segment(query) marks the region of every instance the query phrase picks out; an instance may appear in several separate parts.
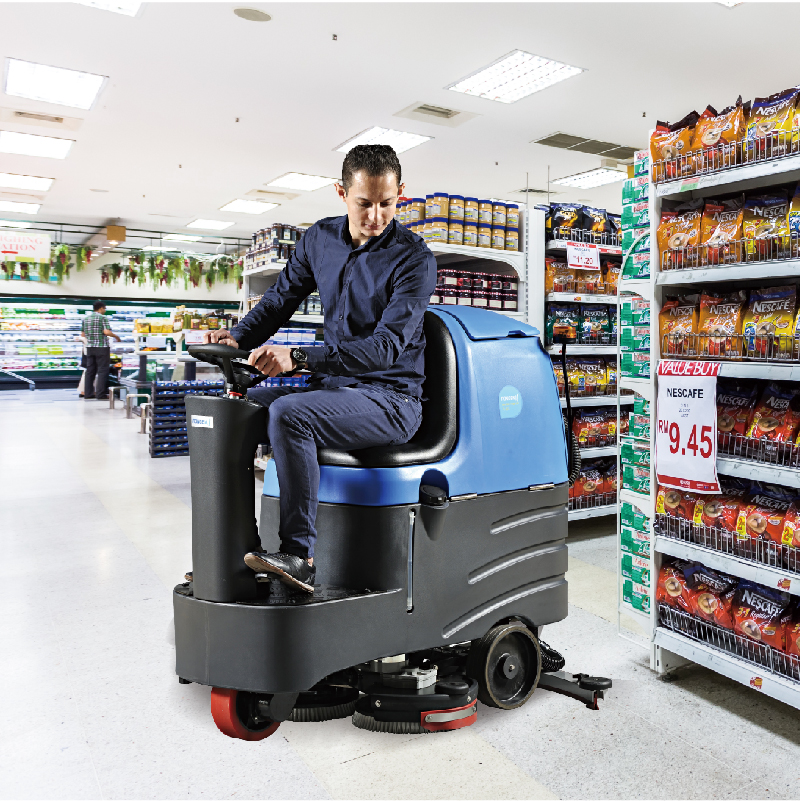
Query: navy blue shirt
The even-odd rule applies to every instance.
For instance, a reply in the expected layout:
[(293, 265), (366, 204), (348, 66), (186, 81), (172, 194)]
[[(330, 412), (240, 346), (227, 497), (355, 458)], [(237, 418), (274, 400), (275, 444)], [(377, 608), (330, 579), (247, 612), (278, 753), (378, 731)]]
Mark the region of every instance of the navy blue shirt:
[(322, 219), (306, 231), (275, 283), (254, 307), (231, 332), (241, 348), (250, 350), (260, 346), (291, 318), (302, 301), (315, 289), (319, 290), (324, 312), (324, 345), (303, 346), (308, 355), (308, 368), (313, 372), (309, 384), (317, 389), (380, 383), (412, 397), (421, 397), (424, 378), (424, 350), (423, 317), (435, 288), (437, 271), (435, 258), (422, 239), (394, 220), (377, 236), (354, 249), (346, 216)]

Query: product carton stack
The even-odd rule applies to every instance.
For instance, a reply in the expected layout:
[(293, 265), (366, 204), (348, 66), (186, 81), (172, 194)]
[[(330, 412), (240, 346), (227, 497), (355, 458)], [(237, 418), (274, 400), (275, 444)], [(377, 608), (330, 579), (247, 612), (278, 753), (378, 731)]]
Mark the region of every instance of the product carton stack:
[(627, 502), (622, 502), (620, 506), (621, 532), (622, 599), (623, 603), (639, 613), (650, 614), (651, 548), (652, 527), (649, 518), (635, 506)]
[(623, 259), (622, 277), (626, 279), (646, 279), (650, 277), (650, 257), (649, 168), (650, 157), (648, 150), (636, 151), (634, 158), (634, 177), (626, 180), (623, 185), (621, 222)]

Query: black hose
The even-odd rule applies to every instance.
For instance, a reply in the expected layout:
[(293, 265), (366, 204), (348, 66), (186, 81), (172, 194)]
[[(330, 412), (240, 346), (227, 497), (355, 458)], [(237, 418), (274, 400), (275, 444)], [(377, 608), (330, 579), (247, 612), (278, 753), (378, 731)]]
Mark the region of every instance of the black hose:
[(568, 477), (569, 485), (572, 486), (579, 476), (582, 462), (580, 452), (579, 444), (573, 432), (573, 417), (571, 404), (569, 383), (566, 364), (566, 344), (562, 342), (561, 358), (564, 381), (566, 406), (565, 429), (566, 439), (569, 445), (568, 452)]
[(562, 655), (543, 641), (539, 639), (539, 643), (541, 654), (542, 668), (542, 672), (547, 673), (551, 673), (561, 671), (565, 666), (565, 660)]

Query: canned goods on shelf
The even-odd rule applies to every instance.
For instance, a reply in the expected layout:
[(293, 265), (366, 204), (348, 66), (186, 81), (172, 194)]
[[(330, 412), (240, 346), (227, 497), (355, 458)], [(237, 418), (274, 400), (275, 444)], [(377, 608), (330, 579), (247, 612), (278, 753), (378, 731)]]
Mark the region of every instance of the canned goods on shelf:
[(518, 288), (517, 278), (509, 276), (502, 276), (502, 291), (507, 292), (516, 292)]
[(463, 245), (468, 246), (477, 247), (478, 241), (478, 228), (477, 223), (469, 223), (465, 222), (463, 236)]
[(459, 288), (457, 291), (457, 305), (466, 306), (472, 306), (472, 291), (470, 287), (465, 288)]
[(486, 277), (488, 278), (490, 292), (493, 292), (497, 293), (502, 292), (503, 286), (503, 282), (504, 276), (494, 274), (490, 274)]
[(489, 225), (479, 224), (477, 231), (477, 246), (480, 248), (491, 248), (491, 226)]
[(496, 310), (502, 310), (503, 306), (503, 294), (498, 291), (492, 291), (488, 293), (488, 308)]
[(449, 217), (449, 194), (442, 192), (435, 192), (432, 201), (432, 209), (433, 217), (442, 217), (446, 219)]
[(439, 269), (437, 275), (437, 286), (448, 287), (446, 286), (456, 287), (458, 284), (459, 271), (451, 269)]
[(433, 212), (433, 194), (427, 194), (425, 201), (425, 219), (432, 219), (434, 215)]
[(463, 245), (463, 239), (464, 227), (462, 222), (450, 219), (448, 226), (448, 236), (447, 240), (448, 244)]
[(485, 273), (472, 273), (472, 285), (473, 291), (488, 291), (489, 287), (488, 275)]
[(437, 293), (439, 292), (435, 292), (431, 297), (430, 301), (430, 305), (440, 305), (441, 303), (441, 298), (440, 294)]
[(492, 223), (493, 227), (506, 227), (506, 203), (496, 202), (492, 206)]
[(465, 224), (470, 223), (478, 224), (479, 220), (479, 206), (477, 198), (471, 197), (465, 197), (464, 202), (464, 220)]
[(487, 308), (488, 306), (489, 293), (484, 290), (473, 290), (473, 298), (472, 305), (476, 307)]
[(426, 219), (424, 223), (422, 237), (427, 242), (431, 242), (433, 234), (433, 223), (432, 219)]
[(449, 199), (449, 208), (448, 217), (451, 223), (455, 221), (464, 223), (464, 197), (457, 195), (451, 195)]
[(407, 210), (407, 219), (411, 222), (417, 222), (425, 219), (426, 204), (424, 198), (413, 198), (409, 203)]
[(459, 271), (457, 279), (457, 286), (461, 289), (467, 289), (471, 291), (473, 287), (473, 273), (469, 271)]
[(519, 228), (519, 205), (510, 203), (506, 205), (506, 226), (509, 228)]
[(505, 250), (510, 251), (519, 251), (519, 238), (518, 229), (515, 227), (507, 227), (505, 230)]
[(454, 286), (443, 286), (440, 291), (441, 303), (444, 305), (457, 305), (458, 303), (459, 289)]
[(491, 230), (491, 245), (492, 249), (505, 250), (505, 228), (501, 227), (493, 227)]
[(491, 200), (483, 199), (478, 202), (479, 216), (478, 222), (481, 224), (491, 226), (492, 222), (493, 205)]
[(435, 217), (431, 220), (430, 237), (429, 241), (434, 242), (447, 243), (448, 239), (448, 223), (446, 218), (442, 217)]
[(502, 309), (506, 311), (517, 311), (518, 303), (516, 292), (502, 292)]

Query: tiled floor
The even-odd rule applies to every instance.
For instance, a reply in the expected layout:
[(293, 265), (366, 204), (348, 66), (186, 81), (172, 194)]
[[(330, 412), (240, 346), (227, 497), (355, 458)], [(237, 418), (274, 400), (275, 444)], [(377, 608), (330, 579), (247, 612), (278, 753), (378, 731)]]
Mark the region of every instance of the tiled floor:
[(176, 683), (170, 590), (190, 564), (189, 470), (187, 458), (150, 460), (138, 422), (98, 401), (79, 402), (70, 391), (0, 392), (0, 687), (0, 798), (800, 798), (800, 713), (701, 668), (685, 668), (672, 683), (661, 682), (649, 671), (647, 651), (617, 635), (615, 603), (616, 582), (613, 530), (608, 521), (572, 527), (570, 546), (570, 617), (545, 631), (545, 640), (566, 654), (568, 667), (613, 677), (614, 687), (596, 713), (563, 696), (538, 691), (526, 706), (512, 713), (481, 707), (476, 725), (441, 736), (398, 736), (363, 732), (344, 720), (312, 725), (284, 723), (274, 736), (257, 744), (232, 740), (218, 733), (209, 714), (209, 688)]

